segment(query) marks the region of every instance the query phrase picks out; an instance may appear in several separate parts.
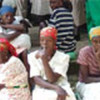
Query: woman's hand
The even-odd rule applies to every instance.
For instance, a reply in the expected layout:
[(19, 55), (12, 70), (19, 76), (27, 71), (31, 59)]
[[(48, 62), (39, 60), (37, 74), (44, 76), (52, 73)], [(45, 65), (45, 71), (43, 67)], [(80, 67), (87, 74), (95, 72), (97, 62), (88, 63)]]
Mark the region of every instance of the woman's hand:
[(100, 62), (100, 50), (99, 48), (96, 52), (96, 56), (97, 60), (99, 60)]
[(7, 27), (8, 29), (8, 25), (0, 24), (0, 26), (6, 29)]
[(40, 58), (44, 60), (48, 59), (47, 58), (47, 54), (45, 49), (42, 50), (38, 52), (37, 51), (36, 57), (37, 59)]
[(96, 54), (96, 59), (100, 70), (100, 48), (96, 51), (95, 56)]
[(65, 100), (66, 99), (66, 95), (67, 97), (68, 95), (65, 90), (58, 86), (57, 87), (56, 91), (58, 95), (57, 100)]
[(4, 84), (0, 84), (0, 90), (1, 90), (6, 87), (5, 86)]

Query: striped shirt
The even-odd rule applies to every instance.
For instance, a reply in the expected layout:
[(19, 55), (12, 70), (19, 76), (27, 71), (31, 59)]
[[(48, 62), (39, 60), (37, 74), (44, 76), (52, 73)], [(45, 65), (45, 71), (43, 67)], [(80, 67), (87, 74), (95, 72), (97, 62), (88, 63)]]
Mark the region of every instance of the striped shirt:
[(56, 28), (58, 32), (57, 37), (57, 43), (56, 43), (58, 50), (64, 51), (66, 53), (72, 51), (74, 51), (76, 47), (76, 40), (74, 39), (74, 35), (75, 37), (73, 30), (74, 32), (74, 27), (73, 18), (71, 12), (67, 9), (63, 7), (59, 7), (61, 8), (58, 8), (53, 11), (49, 21), (49, 26), (52, 26)]
[[(94, 48), (90, 46), (85, 46), (87, 47), (82, 48), (79, 53), (78, 60), (77, 58), (77, 63), (78, 63), (83, 66), (86, 67), (88, 67), (89, 71), (89, 75), (94, 76), (100, 76), (100, 67), (97, 62), (96, 59)], [(80, 72), (79, 79), (81, 82), (83, 80), (82, 77), (82, 76)]]

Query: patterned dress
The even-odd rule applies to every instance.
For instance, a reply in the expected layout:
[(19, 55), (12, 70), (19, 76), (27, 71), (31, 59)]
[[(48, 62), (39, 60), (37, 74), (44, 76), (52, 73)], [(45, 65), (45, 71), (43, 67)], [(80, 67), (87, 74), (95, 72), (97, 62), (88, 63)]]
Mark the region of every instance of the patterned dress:
[(27, 79), (28, 75), (24, 65), (22, 63), (19, 59), (13, 56), (9, 59), (9, 61), (4, 64), (0, 64), (0, 84), (4, 84), (7, 86), (1, 90), (0, 91), (0, 100), (31, 100), (30, 92), (28, 82), (28, 77)]

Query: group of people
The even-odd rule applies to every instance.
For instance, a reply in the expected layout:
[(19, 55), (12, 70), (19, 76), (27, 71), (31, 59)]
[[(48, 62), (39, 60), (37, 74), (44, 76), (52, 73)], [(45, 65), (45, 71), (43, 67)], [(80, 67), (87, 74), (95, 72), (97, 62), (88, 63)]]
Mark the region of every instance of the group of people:
[[(32, 100), (41, 100), (39, 99), (48, 100), (76, 100), (73, 92), (72, 91), (66, 75), (69, 65), (69, 55), (67, 55), (57, 50), (56, 49), (56, 42), (57, 36), (56, 38), (57, 32), (57, 30), (53, 27), (47, 27), (43, 29), (42, 29), (40, 33), (40, 43), (41, 47), (40, 49), (30, 53), (29, 55), (28, 53), (28, 62), (30, 66), (30, 72), (28, 71), (25, 65), (18, 56), (18, 55), (14, 46), (5, 38), (0, 38), (0, 100)], [(31, 93), (30, 88), (32, 88), (30, 84), (30, 78), (33, 85), (34, 84), (35, 86), (33, 90), (32, 91), (32, 96)], [(30, 73), (30, 77), (29, 75)]]
[[(15, 10), (11, 6), (7, 6), (7, 5), (1, 7), (0, 12), (0, 100), (55, 100), (76, 100), (74, 93), (71, 88), (70, 84), (68, 81), (67, 72), (69, 67), (70, 57), (67, 53), (75, 51), (76, 47), (76, 42), (74, 32), (74, 23), (71, 12), (70, 11), (70, 7), (66, 7), (64, 4), (63, 0), (50, 0), (50, 5), (53, 11), (49, 20), (47, 26), (42, 26), (43, 29), (40, 30), (40, 49), (33, 51), (29, 54), (28, 51), (31, 47), (31, 43), (29, 35), (26, 32), (26, 22), (23, 18), (23, 17), (18, 16), (14, 16)], [(79, 75), (79, 81), (76, 86), (76, 90), (80, 95), (82, 99), (83, 100), (99, 100), (100, 98), (99, 94), (100, 88), (99, 89), (100, 81), (100, 77), (99, 79), (100, 73), (100, 26), (96, 26), (92, 28), (91, 28), (89, 32), (89, 35), (92, 45), (88, 46), (85, 47), (80, 50), (77, 60), (77, 62), (80, 66)]]
[[(57, 30), (53, 27), (46, 27), (41, 30), (40, 35), (40, 44), (41, 48), (28, 54), (28, 62), (30, 66), (30, 77), (32, 81), (32, 82), (35, 86), (33, 90), (32, 91), (32, 96), (30, 89), (31, 87), (27, 69), (23, 63), (18, 56), (16, 50), (13, 45), (8, 42), (8, 40), (4, 38), (0, 38), (0, 100), (32, 100), (41, 100), (39, 99), (48, 100), (76, 100), (69, 83), (67, 78), (66, 73), (68, 70), (70, 58), (69, 55), (63, 53), (55, 49), (57, 36)], [(79, 93), (82, 99), (83, 100), (99, 100), (100, 98), (99, 94), (100, 88), (100, 77), (99, 79), (100, 73), (100, 45), (100, 27), (96, 27), (91, 29), (90, 33), (90, 37), (92, 44), (91, 46), (87, 46), (81, 49), (78, 58), (77, 62), (81, 65), (80, 68), (79, 81), (77, 84), (76, 89)]]
[[(55, 26), (44, 28), (40, 33), (40, 41), (41, 49), (35, 52), (29, 53), (28, 55), (26, 51), (27, 51), (31, 48), (31, 44), (29, 35), (25, 32), (25, 21), (22, 17), (16, 16), (14, 16), (15, 11), (13, 10), (15, 9), (10, 6), (2, 6), (0, 10), (1, 19), (0, 20), (0, 74), (1, 78), (0, 85), (0, 100), (15, 100), (13, 99), (20, 100), (32, 100), (30, 99), (36, 100), (40, 100), (40, 98), (44, 100), (52, 100), (50, 99), (59, 100), (63, 100), (67, 99), (71, 100), (75, 100), (75, 98), (74, 94), (71, 89), (70, 85), (66, 76), (66, 73), (68, 69), (69, 63), (69, 55), (67, 55), (59, 51), (56, 51), (57, 47), (56, 43), (57, 37), (58, 36), (56, 28), (53, 27)], [(55, 8), (59, 6), (66, 11), (67, 10), (63, 8), (63, 5), (61, 1), (59, 3), (57, 0)], [(31, 95), (31, 89), (32, 84), (36, 84)], [(68, 32), (72, 35), (73, 33)], [(67, 15), (71, 16), (69, 13)], [(41, 96), (37, 95), (41, 94)], [(59, 60), (56, 59), (59, 58)], [(72, 29), (73, 31), (73, 26)], [(31, 81), (31, 86), (30, 84)]]

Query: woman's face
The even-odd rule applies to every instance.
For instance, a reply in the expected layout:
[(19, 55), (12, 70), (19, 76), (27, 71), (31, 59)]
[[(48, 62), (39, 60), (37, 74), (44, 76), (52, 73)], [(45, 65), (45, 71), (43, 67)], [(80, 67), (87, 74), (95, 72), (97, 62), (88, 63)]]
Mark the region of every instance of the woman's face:
[(0, 63), (2, 63), (8, 60), (9, 54), (8, 50), (6, 49), (2, 50), (4, 51), (0, 51)]
[(55, 44), (56, 43), (54, 39), (51, 37), (47, 37), (43, 36), (41, 37), (40, 38), (40, 43), (41, 47), (47, 50), (54, 50)]
[(9, 12), (7, 14), (6, 12), (3, 16), (2, 14), (1, 20), (2, 18), (2, 23), (5, 24), (11, 24), (13, 22), (14, 18), (13, 13)]
[(100, 36), (96, 36), (98, 37), (94, 37), (92, 40), (92, 44), (96, 51), (99, 50), (100, 50)]

